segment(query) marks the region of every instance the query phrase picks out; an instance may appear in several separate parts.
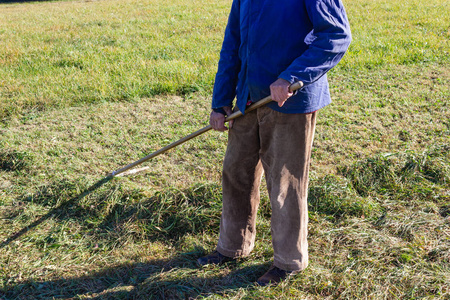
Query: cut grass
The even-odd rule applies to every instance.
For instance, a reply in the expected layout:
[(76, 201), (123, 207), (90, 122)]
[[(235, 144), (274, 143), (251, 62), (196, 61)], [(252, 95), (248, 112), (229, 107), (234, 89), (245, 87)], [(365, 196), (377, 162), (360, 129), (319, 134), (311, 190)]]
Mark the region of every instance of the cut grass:
[[(5, 163), (24, 160), (24, 168), (1, 170), (2, 198), (2, 239), (13, 238), (2, 249), (2, 290), (8, 300), (28, 295), (35, 298), (69, 297), (133, 297), (144, 300), (149, 294), (155, 297), (234, 298), (356, 298), (425, 297), (449, 295), (445, 283), (449, 275), (448, 216), (448, 158), (444, 124), (438, 125), (427, 120), (445, 120), (448, 112), (420, 97), (401, 107), (388, 102), (384, 107), (370, 107), (360, 110), (340, 111), (341, 106), (351, 107), (357, 101), (351, 92), (320, 113), (313, 158), (310, 200), (310, 246), (311, 264), (304, 274), (273, 290), (255, 289), (251, 282), (267, 269), (273, 254), (270, 241), (270, 209), (267, 194), (263, 193), (259, 216), (257, 246), (250, 259), (223, 268), (193, 269), (196, 257), (215, 249), (220, 211), (220, 164), (225, 149), (226, 135), (210, 132), (147, 163), (151, 170), (131, 177), (117, 178), (85, 194), (102, 176), (163, 146), (203, 126), (209, 103), (202, 97), (161, 97), (141, 100), (135, 103), (110, 103), (34, 112), (13, 118), (2, 131), (5, 153), (27, 153), (21, 158), (17, 155), (6, 156)], [(399, 137), (386, 145), (378, 137), (406, 131), (410, 132), (407, 139)], [(381, 117), (394, 108), (395, 114), (404, 116), (388, 123)], [(427, 107), (420, 116), (410, 114), (423, 107)], [(28, 231), (17, 237), (13, 235), (28, 226)], [(391, 87), (391, 93), (402, 97), (396, 87)], [(35, 226), (30, 226), (43, 216), (49, 216)], [(442, 97), (437, 88), (434, 98)], [(424, 190), (431, 197), (421, 197)], [(74, 198), (70, 205), (59, 207)], [(423, 85), (419, 93), (430, 86)], [(369, 89), (365, 94), (374, 95)]]
[(450, 167), (449, 145), (445, 145), (428, 150), (420, 154), (412, 153), (406, 153), (386, 154), (360, 162), (356, 165), (350, 167), (346, 167), (341, 170), (344, 176), (349, 178), (357, 192), (362, 196), (382, 194), (397, 200), (402, 199), (406, 199), (418, 201), (425, 200), (433, 200), (439, 203), (445, 201), (445, 190), (442, 191), (439, 187), (447, 187), (450, 182)]
[(449, 299), (450, 265), (450, 168), (449, 155), (450, 117), (448, 107), (450, 76), (448, 16), (442, 13), (449, 9), (446, 1), (346, 2), (354, 38), (351, 48), (340, 65), (329, 73), (334, 103), (319, 112), (311, 169), (309, 204), (309, 242), (310, 264), (306, 270), (275, 288), (258, 288), (252, 284), (270, 265), (273, 255), (270, 232), (270, 205), (264, 186), (258, 215), (256, 247), (249, 258), (219, 267), (196, 268), (195, 259), (215, 248), (220, 218), (221, 164), (226, 145), (226, 134), (207, 133), (148, 162), (149, 170), (131, 177), (104, 179), (106, 174), (142, 157), (206, 125), (210, 103), (210, 93), (230, 1), (189, 2), (137, 1), (119, 1), (0, 4), (0, 38), (5, 45), (0, 51), (0, 279), (0, 299), (124, 299), (307, 299)]
[(17, 171), (25, 169), (30, 163), (30, 158), (29, 154), (25, 152), (10, 151), (8, 152), (4, 152), (0, 153), (0, 169), (4, 171)]

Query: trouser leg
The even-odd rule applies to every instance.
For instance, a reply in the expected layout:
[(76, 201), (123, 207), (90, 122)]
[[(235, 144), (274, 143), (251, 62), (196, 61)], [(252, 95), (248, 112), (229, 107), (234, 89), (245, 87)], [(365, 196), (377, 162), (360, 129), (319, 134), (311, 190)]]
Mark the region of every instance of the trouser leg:
[(258, 113), (260, 126), (261, 152), (261, 160), (264, 168), (272, 210), (271, 227), (274, 252), (274, 265), (284, 270), (293, 271), (303, 270), (307, 267), (308, 261), (307, 227), (308, 219), (307, 199), (308, 183), (308, 176), (311, 151), (315, 128), (316, 113), (308, 114), (283, 114), (263, 107)]
[(236, 119), (233, 126), (229, 131), (228, 144), (223, 165), (223, 175), (222, 179), (223, 197), (223, 204), (218, 245), (217, 250), (222, 254), (230, 257), (247, 256), (253, 248), (255, 239), (256, 229), (256, 217), (260, 196), (259, 188), (263, 170), (259, 156), (259, 132), (256, 112), (250, 112), (243, 117)]

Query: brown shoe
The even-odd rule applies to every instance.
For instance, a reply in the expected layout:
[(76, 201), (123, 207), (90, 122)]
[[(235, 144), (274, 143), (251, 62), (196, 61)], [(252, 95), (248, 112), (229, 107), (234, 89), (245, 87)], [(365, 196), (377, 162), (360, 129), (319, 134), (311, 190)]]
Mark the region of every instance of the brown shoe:
[(255, 282), (260, 286), (275, 285), (276, 285), (280, 282), (285, 279), (291, 275), (294, 275), (298, 273), (297, 271), (286, 271), (279, 268), (273, 265), (272, 265), (270, 269)]
[(216, 250), (212, 253), (206, 256), (202, 257), (197, 260), (198, 265), (200, 266), (204, 266), (210, 264), (214, 264), (219, 265), (235, 260), (234, 258), (228, 257), (223, 255)]

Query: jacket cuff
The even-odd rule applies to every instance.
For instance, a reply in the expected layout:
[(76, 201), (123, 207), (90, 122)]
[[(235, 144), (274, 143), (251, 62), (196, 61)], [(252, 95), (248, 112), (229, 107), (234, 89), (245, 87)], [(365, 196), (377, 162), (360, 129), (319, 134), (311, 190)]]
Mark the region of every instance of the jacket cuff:
[(227, 115), (227, 114), (224, 109), (225, 108), (222, 107), (218, 108), (214, 108), (212, 109), (214, 112), (224, 114), (222, 115)]

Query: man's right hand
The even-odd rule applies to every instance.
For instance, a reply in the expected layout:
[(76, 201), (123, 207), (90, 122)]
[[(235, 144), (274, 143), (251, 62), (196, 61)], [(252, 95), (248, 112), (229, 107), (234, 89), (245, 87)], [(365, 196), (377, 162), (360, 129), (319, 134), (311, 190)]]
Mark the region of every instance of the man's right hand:
[[(212, 129), (223, 132), (224, 131), (228, 130), (228, 129), (225, 125), (225, 117), (226, 116), (221, 113), (212, 111), (210, 115), (210, 124), (212, 128)], [(229, 116), (233, 113), (231, 107), (226, 106), (228, 107), (223, 107), (223, 108), (227, 114), (227, 116)], [(233, 122), (233, 120), (232, 120), (228, 122), (229, 128), (232, 128)]]

